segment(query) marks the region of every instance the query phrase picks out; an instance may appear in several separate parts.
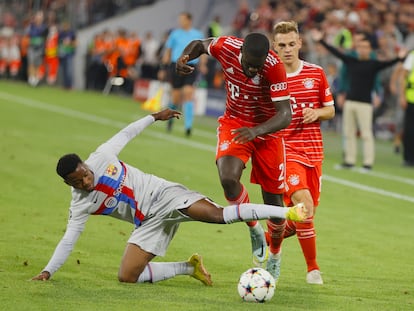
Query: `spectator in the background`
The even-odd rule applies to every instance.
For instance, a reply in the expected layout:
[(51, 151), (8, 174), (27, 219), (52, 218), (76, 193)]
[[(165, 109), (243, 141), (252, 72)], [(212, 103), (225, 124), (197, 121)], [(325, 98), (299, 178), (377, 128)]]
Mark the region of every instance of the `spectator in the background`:
[(26, 81), (28, 81), (28, 51), (30, 43), (30, 36), (26, 33), (25, 33), (19, 37), (19, 46), (21, 57), (21, 66), (19, 72), (19, 80)]
[(160, 47), (160, 42), (154, 38), (153, 32), (149, 31), (145, 35), (145, 37), (142, 43), (141, 70), (141, 78), (146, 79), (153, 80), (157, 79), (157, 75), (159, 64), (159, 60), (158, 51)]
[(141, 42), (138, 37), (136, 33), (132, 32), (130, 33), (125, 29), (120, 29), (118, 32), (118, 36), (115, 41), (114, 51), (109, 55), (110, 68), (109, 72), (111, 76), (115, 76), (122, 77), (123, 79), (122, 89), (127, 93), (132, 93), (133, 87), (133, 82), (136, 77), (137, 79), (137, 74), (135, 66), (140, 53), (140, 48)]
[(17, 78), (21, 64), (21, 56), (17, 37), (10, 28), (3, 28), (0, 34), (0, 77), (12, 78), (13, 79)]
[[(205, 76), (205, 80), (208, 88), (214, 88), (217, 84), (221, 85), (223, 83), (218, 83), (217, 79), (223, 80), (221, 66), (217, 60), (210, 56), (207, 60), (207, 66), (208, 70)], [(223, 35), (222, 30), (221, 24), (221, 20), (220, 16), (215, 16), (213, 20), (209, 24), (207, 30), (207, 38), (213, 37), (215, 38)]]
[(357, 151), (357, 129), (359, 129), (364, 143), (363, 154), (363, 170), (371, 170), (374, 164), (375, 156), (375, 142), (373, 132), (373, 116), (372, 91), (374, 87), (376, 75), (382, 70), (395, 64), (406, 56), (406, 50), (399, 51), (398, 58), (384, 62), (371, 59), (370, 56), (372, 49), (371, 43), (366, 36), (357, 44), (357, 56), (351, 56), (344, 53), (323, 41), (323, 33), (315, 30), (312, 35), (314, 40), (319, 42), (333, 54), (340, 59), (346, 64), (349, 78), (349, 86), (347, 92), (347, 98), (343, 110), (343, 125), (345, 144), (344, 153), (344, 161), (340, 168), (352, 168), (356, 165)]
[(39, 69), (43, 61), (45, 46), (45, 41), (47, 36), (48, 30), (46, 25), (44, 22), (44, 15), (42, 11), (37, 11), (34, 16), (33, 21), (29, 26), (28, 33), (30, 40), (28, 51), (28, 80), (29, 84), (33, 86), (37, 86), (40, 80), (39, 77)]
[(71, 29), (69, 21), (64, 21), (61, 26), (59, 34), (59, 52), (60, 68), (62, 76), (63, 82), (63, 87), (66, 89), (71, 89), (73, 86), (73, 77), (74, 65), (73, 61), (76, 49), (76, 36), (75, 32)]
[(273, 15), (272, 8), (270, 4), (269, 0), (260, 0), (259, 4), (253, 11), (250, 15), (249, 26), (250, 30), (257, 32), (268, 33), (271, 31), (273, 20)]
[(404, 63), (400, 72), (400, 80), (399, 84), (400, 92), (399, 96), (401, 106), (404, 110), (404, 123), (402, 140), (403, 150), (403, 165), (409, 167), (414, 167), (414, 52), (412, 51), (408, 56)]
[(250, 11), (249, 4), (247, 0), (239, 0), (239, 7), (237, 12), (236, 13), (232, 22), (232, 30), (233, 34), (237, 37), (244, 37), (244, 33), (249, 21), (250, 15)]
[(142, 44), (141, 40), (138, 35), (138, 33), (134, 31), (130, 31), (127, 36), (128, 44), (128, 48), (126, 54), (123, 56), (124, 62), (127, 68), (126, 75), (127, 82), (125, 90), (132, 95), (133, 90), (133, 86), (135, 79), (137, 79), (139, 75), (137, 67), (138, 65), (138, 61), (141, 56), (142, 52)]
[(59, 34), (57, 25), (54, 24), (49, 26), (48, 30), (48, 34), (45, 41), (45, 49), (44, 53), (45, 55), (43, 64), (39, 67), (39, 79), (43, 79), (43, 77), (46, 77), (46, 81), (48, 85), (52, 85), (56, 84), (59, 66), (58, 48), (59, 42)]
[[(352, 32), (347, 28), (346, 23), (346, 13), (341, 10), (336, 10), (327, 14), (327, 21), (330, 20), (325, 27), (326, 30), (330, 32), (331, 39), (331, 43), (336, 47), (342, 50), (346, 50), (351, 49), (353, 44), (352, 39)], [(328, 42), (330, 41), (327, 37)]]
[(107, 61), (109, 52), (114, 49), (113, 34), (108, 30), (104, 30), (103, 32), (96, 34), (89, 48), (88, 55), (89, 59), (88, 62), (89, 62), (87, 70), (87, 88), (95, 90), (103, 90), (105, 86), (108, 76)]
[(207, 37), (217, 37), (222, 35), (222, 31), (221, 20), (220, 16), (216, 15), (213, 20), (209, 23), (207, 31)]

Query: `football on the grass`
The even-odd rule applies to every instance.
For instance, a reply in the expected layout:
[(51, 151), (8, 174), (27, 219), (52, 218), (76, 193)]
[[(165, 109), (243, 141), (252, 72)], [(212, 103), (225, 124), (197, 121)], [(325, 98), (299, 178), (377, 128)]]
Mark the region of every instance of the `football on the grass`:
[(275, 290), (275, 281), (273, 277), (269, 272), (262, 268), (251, 268), (241, 274), (238, 285), (238, 291), (240, 296), (244, 301), (249, 302), (257, 302), (262, 303), (269, 300), (273, 297)]

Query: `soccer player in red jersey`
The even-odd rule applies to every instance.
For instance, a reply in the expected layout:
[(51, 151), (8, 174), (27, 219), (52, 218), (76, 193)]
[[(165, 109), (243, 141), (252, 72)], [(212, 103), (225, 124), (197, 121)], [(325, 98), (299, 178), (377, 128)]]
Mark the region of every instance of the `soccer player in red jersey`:
[[(297, 234), (307, 265), (307, 282), (311, 284), (323, 284), (323, 282), (316, 259), (316, 236), (313, 218), (320, 199), (323, 155), (323, 144), (320, 121), (332, 119), (335, 115), (334, 102), (326, 76), (321, 67), (304, 61), (299, 58), (299, 51), (302, 46), (297, 24), (293, 21), (276, 23), (273, 32), (273, 47), (284, 64), (286, 69), (292, 110), (293, 112), (291, 124), (281, 132), (284, 137), (286, 148), (286, 175), (287, 191), (284, 198), (287, 206), (291, 206), (298, 202), (303, 202), (311, 215), (305, 222), (287, 222), (285, 230), (285, 237)], [(277, 280), (280, 273), (281, 243), (275, 247), (270, 246), (270, 253), (267, 268)]]
[[(259, 33), (250, 33), (243, 39), (231, 36), (224, 36), (202, 40), (194, 40), (185, 48), (176, 65), (177, 72), (184, 75), (193, 72), (194, 68), (186, 63), (205, 53), (215, 58), (220, 62), (223, 71), (227, 96), (224, 114), (219, 119), (216, 159), (220, 181), (229, 204), (238, 204), (249, 202), (249, 197), (245, 187), (240, 181), (246, 163), (250, 158), (252, 163), (251, 182), (260, 185), (264, 202), (270, 205), (283, 205), (283, 194), (285, 190), (285, 164), (284, 143), (278, 132), (289, 125), (291, 121), (290, 95), (287, 87), (286, 72), (283, 65), (277, 55), (269, 49), (270, 45), (268, 38), (264, 35)], [(263, 228), (257, 221), (249, 222), (254, 265), (261, 266), (266, 258), (267, 248)], [(273, 219), (268, 221), (268, 228), (275, 240), (283, 239), (283, 227), (279, 227), (280, 219)], [(277, 232), (272, 228), (282, 228)]]

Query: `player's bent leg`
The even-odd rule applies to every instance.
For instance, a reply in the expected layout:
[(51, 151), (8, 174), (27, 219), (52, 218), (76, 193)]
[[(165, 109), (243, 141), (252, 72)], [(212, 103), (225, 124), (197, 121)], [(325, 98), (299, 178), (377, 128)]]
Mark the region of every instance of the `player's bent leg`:
[(118, 276), (119, 282), (136, 283), (140, 275), (144, 270), (147, 264), (156, 256), (143, 250), (138, 246), (134, 244), (128, 243), (125, 249), (124, 253), (119, 270)]
[(222, 208), (213, 202), (208, 199), (203, 199), (193, 203), (189, 208), (180, 209), (180, 212), (188, 216), (194, 220), (208, 223), (225, 224), (223, 216), (223, 208)]
[(119, 281), (122, 282), (135, 283), (148, 264), (148, 263), (156, 256), (143, 250), (138, 246), (132, 243), (128, 243), (125, 249), (124, 253), (119, 270), (118, 277)]

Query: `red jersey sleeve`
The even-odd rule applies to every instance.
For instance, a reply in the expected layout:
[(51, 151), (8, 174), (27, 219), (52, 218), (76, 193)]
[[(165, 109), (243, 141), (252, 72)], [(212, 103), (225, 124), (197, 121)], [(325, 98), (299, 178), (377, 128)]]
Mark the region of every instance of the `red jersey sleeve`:
[(216, 58), (218, 58), (220, 50), (223, 48), (223, 44), (225, 41), (227, 37), (225, 36), (215, 38), (209, 45), (208, 48), (208, 54)]
[(321, 85), (319, 91), (320, 89), (320, 96), (321, 102), (323, 106), (329, 106), (334, 104), (333, 96), (331, 92), (330, 87), (325, 74), (324, 70), (321, 68), (320, 67), (319, 71), (321, 75), (321, 82), (320, 80)]
[(264, 71), (264, 75), (269, 82), (270, 86), (270, 94), (272, 101), (278, 101), (285, 100), (290, 98), (285, 67), (275, 52), (269, 51), (268, 58), (267, 56)]

